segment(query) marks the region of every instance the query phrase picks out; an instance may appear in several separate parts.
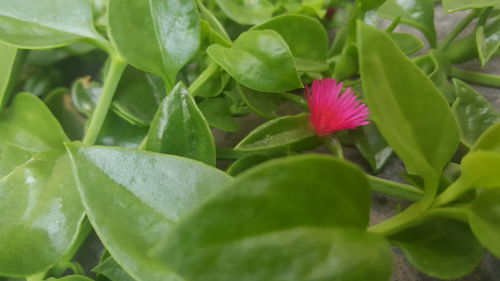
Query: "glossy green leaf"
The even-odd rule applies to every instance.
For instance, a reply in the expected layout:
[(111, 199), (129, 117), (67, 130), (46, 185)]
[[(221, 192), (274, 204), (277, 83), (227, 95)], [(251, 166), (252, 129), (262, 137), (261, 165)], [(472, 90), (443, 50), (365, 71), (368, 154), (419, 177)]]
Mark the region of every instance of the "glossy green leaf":
[(249, 25), (258, 24), (270, 19), (275, 8), (273, 4), (267, 0), (257, 0), (253, 1), (239, 0), (215, 0), (219, 7), (223, 10), (226, 15), (234, 21), (241, 24), (245, 25)]
[(196, 79), (190, 86), (191, 94), (196, 97), (214, 97), (219, 95), (224, 89), (230, 80), (230, 76), (226, 73), (222, 71), (220, 67), (214, 62), (211, 60), (208, 66)]
[(313, 148), (319, 144), (319, 140), (316, 134), (313, 130), (309, 122), (308, 114), (301, 114), (293, 116), (286, 116), (274, 119), (262, 124), (247, 135), (235, 148), (236, 150), (245, 151), (257, 151), (278, 150), (290, 148), (299, 149), (304, 147)]
[(499, 171), (500, 163), (500, 153), (484, 151), (469, 152), (462, 160), (461, 163), (462, 170), (461, 179), (468, 184), (475, 187), (494, 188), (500, 188), (500, 175)]
[(161, 104), (157, 112), (149, 130), (146, 148), (148, 150), (162, 153), (178, 155), (198, 160), (206, 163), (210, 165), (215, 165), (215, 146), (213, 137), (208, 124), (202, 113), (198, 108), (193, 98), (182, 83), (178, 83)]
[(469, 221), (471, 229), (484, 247), (498, 257), (500, 256), (500, 245), (498, 242), (498, 237), (500, 237), (500, 189), (492, 189), (490, 190), (482, 190), (470, 206)]
[(10, 92), (12, 87), (13, 81), (12, 82), (16, 60), (17, 56), (18, 58), (19, 51), (18, 49), (4, 44), (0, 42), (0, 61), (2, 62), (0, 65), (0, 108), (7, 104), (8, 100), (10, 97)]
[(148, 133), (148, 128), (140, 127), (132, 124), (122, 118), (113, 112), (111, 110), (107, 115), (102, 126), (95, 144), (101, 145), (112, 146), (117, 146), (131, 148), (137, 148), (141, 144)]
[(231, 116), (230, 107), (230, 103), (226, 98), (222, 97), (217, 97), (215, 98), (208, 99), (198, 104), (199, 109), (200, 109), (207, 121), (211, 126), (225, 131), (232, 132), (240, 130), (240, 126), (236, 120)]
[(371, 117), (388, 143), (403, 160), (407, 169), (411, 173), (420, 175), (426, 178), (433, 177), (440, 173), (455, 152), (459, 142), (459, 130), (458, 125), (447, 102), (438, 90), (420, 69), (408, 59), (389, 37), (386, 33), (364, 24), (360, 23), (358, 27), (361, 73), (364, 95), (371, 112)]
[(136, 280), (151, 281), (178, 281), (182, 280), (169, 270), (164, 263), (148, 253), (179, 218), (217, 189), (231, 181), (230, 177), (220, 171), (193, 160), (180, 157), (127, 149), (69, 144), (68, 149), (71, 156), (77, 180), (77, 185), (88, 216), (100, 239), (117, 262)]
[(455, 279), (463, 276), (473, 271), (482, 259), (484, 252), (482, 247), (474, 236), (467, 224), (461, 222), (445, 219), (440, 219), (424, 223), (424, 224), (411, 228), (391, 237), (395, 244), (401, 248), (410, 263), (419, 270), (431, 276), (442, 279)]
[(287, 158), (268, 162), (244, 173), (226, 188), (204, 203), (182, 221), (159, 248), (158, 253), (174, 269), (189, 280), (219, 280), (241, 280), (241, 276), (245, 276), (245, 280), (365, 280), (388, 280), (391, 272), (391, 252), (385, 240), (364, 232), (368, 222), (369, 203), (369, 188), (366, 179), (358, 168), (341, 160), (317, 155), (307, 155)]
[(400, 33), (392, 32), (388, 34), (391, 36), (391, 37), (399, 47), (406, 55), (410, 55), (413, 54), (418, 51), (424, 47), (424, 42), (423, 42), (419, 39), (413, 35), (406, 33)]
[(388, 0), (378, 9), (378, 15), (383, 18), (391, 20), (395, 20), (396, 18), (401, 17), (401, 22), (402, 22), (415, 27), (423, 33), (429, 42), (431, 46), (435, 46), (436, 42), (436, 34), (434, 26), (434, 0)]
[(1, 226), (0, 232), (0, 275), (13, 276), (28, 276), (45, 271), (63, 259), (75, 241), (79, 232), (80, 224), (84, 217), (83, 208), (75, 188), (68, 156), (62, 151), (38, 152), (30, 160), (19, 166), (0, 180), (0, 222)]
[(482, 8), (494, 6), (498, 4), (498, 0), (442, 0), (444, 10), (448, 13), (450, 13), (462, 10), (469, 9), (478, 8)]
[(280, 34), (288, 45), (294, 57), (304, 60), (321, 62), (325, 62), (327, 58), (328, 44), (328, 36), (323, 26), (316, 20), (308, 16), (296, 15), (283, 15), (274, 18), (262, 24), (255, 26), (250, 30), (264, 30), (268, 29), (273, 30)]
[(453, 111), (457, 120), (458, 120), (461, 130), (461, 136), (462, 142), (468, 146), (472, 146), (485, 130), (494, 124), (500, 122), (500, 115), (490, 103), (480, 94), (471, 87), (460, 81), (455, 79), (454, 82), (456, 90), (457, 99), (453, 105)]
[(74, 82), (71, 88), (71, 93), (72, 101), (75, 106), (79, 111), (89, 117), (91, 116), (94, 110), (99, 99), (100, 95), (102, 91), (102, 85), (95, 82), (90, 82), (90, 77), (85, 77), (79, 79)]
[(237, 89), (239, 92), (241, 97), (247, 106), (255, 113), (265, 118), (271, 119), (277, 117), (276, 112), (282, 103), (282, 99), (280, 96), (273, 93), (271, 94), (258, 92), (242, 86), (238, 84)]
[(393, 149), (389, 147), (387, 143), (380, 134), (376, 126), (372, 123), (360, 127), (355, 130), (348, 131), (357, 149), (368, 162), (373, 171), (376, 173), (381, 170), (384, 165), (393, 153)]
[(92, 271), (98, 274), (104, 275), (112, 281), (136, 281), (111, 257), (109, 257), (103, 261), (93, 268)]
[(499, 19), (492, 23), (485, 29), (484, 26), (479, 26), (476, 31), (475, 37), (476, 41), (477, 49), (482, 66), (484, 66), (490, 59), (500, 47), (500, 19)]
[(482, 150), (493, 151), (499, 153), (500, 153), (500, 122), (498, 122), (490, 127), (479, 137), (474, 145), (471, 150), (474, 151), (478, 151)]
[(207, 50), (208, 54), (235, 79), (242, 85), (255, 90), (265, 92), (283, 92), (303, 87), (296, 71), (293, 56), (288, 46), (281, 36), (276, 31), (270, 30), (246, 31), (236, 40), (231, 48), (226, 48), (220, 45), (212, 45)]
[(60, 88), (53, 91), (45, 98), (45, 103), (52, 113), (57, 119), (61, 125), (69, 139), (74, 140), (80, 140), (84, 138), (86, 118), (82, 115), (78, 111), (72, 102), (71, 94), (70, 94), (68, 89), (64, 88)]
[(48, 48), (66, 45), (83, 40), (91, 40), (99, 43), (97, 44), (106, 44), (104, 39), (96, 31), (93, 25), (92, 14), (91, 8), (88, 1), (84, 0), (46, 0), (42, 1), (24, 0), (3, 0), (0, 4), (0, 40), (22, 48)]
[(117, 113), (133, 123), (145, 126), (149, 126), (153, 119), (154, 115), (165, 95), (165, 89), (162, 79), (154, 75), (142, 72), (132, 67), (128, 67), (124, 72), (116, 90), (115, 96), (113, 100), (113, 107)]
[(177, 73), (191, 58), (197, 52), (200, 42), (200, 21), (198, 11), (194, 0), (110, 0), (108, 11), (110, 36), (118, 50), (127, 61), (135, 67), (144, 71), (151, 72), (161, 76), (169, 82), (171, 88), (174, 84)]
[(208, 9), (204, 5), (202, 0), (197, 0), (198, 8), (199, 6), (200, 14), (201, 18), (207, 22), (213, 31), (219, 35), (221, 39), (230, 45), (231, 44), (231, 40), (224, 27), (214, 14)]

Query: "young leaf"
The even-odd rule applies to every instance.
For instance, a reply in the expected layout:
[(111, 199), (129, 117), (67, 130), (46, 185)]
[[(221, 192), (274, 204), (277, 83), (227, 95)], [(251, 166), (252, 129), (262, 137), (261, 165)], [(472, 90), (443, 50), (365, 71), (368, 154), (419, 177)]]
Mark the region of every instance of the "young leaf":
[(84, 0), (46, 0), (42, 1), (24, 0), (2, 0), (0, 3), (0, 40), (19, 47), (35, 49), (40, 48), (50, 48), (67, 45), (82, 40), (91, 40), (100, 44), (107, 44), (102, 36), (98, 34), (93, 25), (92, 12), (88, 1)]
[(261, 125), (248, 134), (235, 148), (235, 150), (246, 151), (258, 151), (277, 150), (289, 148), (301, 149), (305, 147), (309, 148), (317, 146), (319, 141), (309, 122), (308, 114), (300, 114), (293, 116), (286, 116), (274, 119)]
[(52, 113), (58, 120), (60, 124), (64, 130), (69, 139), (74, 140), (82, 140), (84, 136), (85, 130), (85, 125), (86, 119), (81, 115), (73, 104), (71, 98), (71, 96), (68, 89), (64, 88), (60, 88), (51, 92), (45, 99), (46, 106), (50, 109)]
[(392, 254), (383, 239), (365, 232), (368, 221), (370, 198), (369, 186), (362, 172), (354, 166), (338, 159), (316, 155), (307, 155), (287, 158), (268, 162), (246, 172), (225, 188), (200, 206), (180, 223), (158, 248), (158, 255), (174, 269), (189, 280), (218, 281), (247, 280), (369, 280), (386, 281), (390, 277)]
[(498, 0), (442, 0), (443, 7), (446, 12), (448, 13), (452, 13), (458, 11), (467, 9), (484, 8), (494, 6), (498, 4)]
[(92, 272), (103, 275), (110, 279), (112, 281), (135, 281), (112, 257), (108, 257), (108, 258), (101, 262), (96, 266), (92, 268)]
[(498, 173), (498, 169), (500, 166), (500, 153), (489, 151), (477, 151), (468, 153), (462, 160), (461, 163), (462, 170), (461, 179), (469, 185), (471, 186), (489, 188), (500, 188), (500, 173)]
[(148, 253), (157, 242), (172, 226), (182, 216), (202, 200), (222, 186), (230, 182), (231, 178), (222, 172), (196, 161), (180, 157), (127, 149), (69, 144), (68, 149), (76, 175), (78, 188), (89, 219), (101, 240), (117, 262), (135, 279), (142, 281), (183, 281), (169, 270), (164, 263)]
[(257, 0), (253, 1), (239, 0), (214, 0), (217, 4), (227, 16), (236, 22), (245, 25), (249, 25), (258, 24), (267, 20), (271, 18), (274, 10), (274, 5), (267, 0)]
[(436, 87), (419, 68), (408, 59), (389, 37), (387, 34), (360, 22), (358, 28), (361, 73), (364, 93), (368, 105), (371, 111), (371, 116), (382, 134), (386, 140), (404, 162), (409, 172), (429, 178), (439, 174), (453, 155), (459, 143), (459, 127), (447, 102)]
[(210, 165), (215, 165), (215, 146), (213, 137), (208, 124), (202, 113), (198, 108), (193, 98), (182, 83), (178, 83), (161, 104), (150, 127), (146, 147), (147, 150), (169, 154), (174, 154), (198, 160), (206, 163)]
[(2, 62), (0, 65), (0, 108), (3, 108), (7, 103), (10, 97), (10, 92), (14, 85), (12, 80), (14, 75), (16, 62), (18, 58), (21, 51), (16, 48), (6, 45), (0, 42), (0, 61)]
[(406, 1), (388, 0), (378, 9), (378, 15), (383, 18), (394, 20), (399, 17), (401, 17), (401, 22), (414, 26), (424, 34), (431, 46), (436, 46), (436, 34), (434, 26), (434, 1), (432, 0)]
[(479, 137), (474, 145), (471, 150), (474, 151), (478, 151), (482, 150), (493, 151), (499, 153), (500, 153), (500, 121), (489, 128)]
[(472, 146), (485, 130), (494, 124), (500, 121), (500, 115), (487, 100), (472, 88), (466, 84), (454, 78), (454, 82), (456, 90), (457, 99), (453, 105), (453, 111), (457, 120), (458, 120), (461, 130), (461, 136), (462, 142), (468, 146)]
[(111, 0), (108, 7), (109, 27), (109, 32), (112, 40), (123, 57), (133, 66), (144, 71), (151, 72), (161, 76), (168, 82), (170, 87), (174, 85), (178, 71), (185, 65), (198, 50), (200, 43), (200, 19), (194, 0)]
[(499, 258), (500, 256), (500, 245), (498, 242), (498, 237), (500, 237), (500, 189), (491, 189), (489, 190), (481, 190), (477, 197), (470, 206), (470, 211), (469, 220), (470, 226), (475, 235), (484, 247), (486, 248)]
[(247, 87), (258, 91), (267, 92), (284, 92), (303, 87), (297, 73), (292, 53), (283, 38), (276, 32), (271, 30), (246, 31), (236, 40), (231, 48), (227, 48), (216, 44), (209, 47), (207, 51), (210, 56), (235, 79), (241, 84)]
[(109, 111), (105, 118), (104, 122), (95, 143), (99, 145), (116, 146), (131, 148), (135, 148), (139, 146), (147, 135), (148, 133), (148, 129), (143, 127), (136, 126), (128, 122), (113, 112)]
[(63, 259), (75, 242), (84, 216), (83, 208), (74, 184), (69, 158), (64, 151), (39, 152), (28, 161), (18, 167), (0, 180), (0, 222), (1, 226), (0, 232), (0, 275), (9, 276), (28, 276), (45, 271)]
[(411, 228), (389, 238), (398, 246), (402, 249), (409, 262), (417, 269), (431, 276), (442, 279), (455, 279), (463, 276), (473, 271), (479, 263), (484, 255), (484, 251), (466, 223), (445, 219), (440, 219), (424, 223), (419, 226)]
[(484, 66), (500, 47), (500, 19), (498, 19), (492, 23), (485, 29), (484, 26), (479, 26), (476, 31), (476, 38), (475, 36), (476, 41), (477, 49), (482, 66)]

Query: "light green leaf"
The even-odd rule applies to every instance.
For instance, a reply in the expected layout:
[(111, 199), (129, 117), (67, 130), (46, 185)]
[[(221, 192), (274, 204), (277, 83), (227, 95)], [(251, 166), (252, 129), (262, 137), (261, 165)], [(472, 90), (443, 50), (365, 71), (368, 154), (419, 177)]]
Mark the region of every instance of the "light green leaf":
[(178, 83), (161, 104), (157, 112), (149, 130), (146, 148), (148, 150), (162, 153), (178, 155), (198, 160), (206, 163), (210, 165), (215, 165), (215, 146), (213, 137), (208, 124), (202, 113), (198, 108), (193, 98), (182, 83)]
[(288, 46), (281, 36), (276, 32), (272, 30), (258, 31), (249, 31), (244, 33), (236, 40), (231, 48), (226, 48), (217, 44), (210, 46), (207, 50), (208, 54), (237, 81), (244, 86), (258, 91), (267, 92), (283, 92), (303, 87), (298, 76), (292, 54)]
[(7, 103), (10, 97), (10, 94), (14, 85), (14, 81), (12, 81), (15, 76), (15, 70), (16, 63), (19, 59), (20, 53), (21, 51), (16, 48), (6, 45), (0, 42), (0, 61), (2, 62), (0, 65), (0, 108), (3, 108)]
[(136, 281), (111, 257), (109, 257), (103, 261), (93, 268), (92, 271), (98, 274), (104, 275), (112, 281)]
[(452, 13), (458, 11), (467, 9), (480, 8), (484, 8), (493, 6), (498, 5), (498, 1), (496, 0), (442, 0), (443, 5), (444, 9), (447, 13)]
[(498, 257), (500, 257), (500, 245), (498, 242), (498, 238), (500, 235), (500, 189), (492, 189), (488, 190), (482, 190), (470, 206), (469, 220), (470, 226), (472, 230), (482, 245)]
[(500, 153), (500, 122), (495, 124), (490, 127), (479, 137), (474, 145), (471, 150), (474, 151), (479, 151), (483, 150), (492, 151), (499, 153)]
[(274, 5), (267, 0), (256, 0), (252, 1), (242, 0), (215, 0), (216, 3), (229, 18), (238, 23), (245, 25), (249, 25), (258, 24), (263, 22), (271, 18), (274, 11)]
[(178, 281), (183, 280), (170, 271), (162, 261), (148, 254), (151, 250), (179, 218), (218, 188), (230, 182), (231, 178), (220, 171), (196, 161), (180, 157), (127, 149), (69, 144), (68, 148), (76, 175), (78, 188), (89, 219), (101, 240), (113, 257), (134, 279), (142, 281)]
[(477, 151), (473, 152), (469, 152), (462, 160), (461, 163), (462, 171), (460, 179), (470, 186), (488, 188), (500, 188), (500, 175), (499, 171), (500, 163), (500, 153), (488, 151)]
[(477, 49), (482, 66), (484, 66), (490, 59), (500, 47), (500, 19), (499, 19), (489, 25), (485, 28), (484, 26), (479, 26), (476, 31), (475, 37), (476, 41)]
[(198, 11), (194, 0), (110, 0), (108, 13), (109, 21), (109, 30), (111, 38), (118, 50), (127, 61), (136, 68), (162, 76), (169, 84), (167, 88), (172, 87), (175, 83), (177, 73), (194, 55), (198, 50), (200, 43), (200, 21)]

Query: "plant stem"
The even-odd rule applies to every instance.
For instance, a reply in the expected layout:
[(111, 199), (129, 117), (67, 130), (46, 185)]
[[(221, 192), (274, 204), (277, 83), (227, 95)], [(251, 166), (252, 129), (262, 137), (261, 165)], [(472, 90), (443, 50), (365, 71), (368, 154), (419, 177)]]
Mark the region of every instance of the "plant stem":
[(480, 10), (474, 10), (466, 16), (453, 30), (449, 33), (441, 43), (439, 47), (442, 50), (447, 48), (462, 31), (470, 24), (473, 19), (477, 17), (480, 13)]
[(389, 219), (378, 224), (372, 226), (368, 228), (368, 231), (386, 237), (403, 230), (414, 226), (418, 225), (424, 217), (424, 214), (426, 209), (422, 203), (423, 202), (418, 202), (409, 207), (405, 210), (399, 214), (394, 216)]
[(401, 199), (412, 201), (416, 201), (423, 197), (423, 191), (413, 186), (396, 182), (373, 176), (368, 175), (369, 182), (370, 184), (371, 190), (379, 193)]
[(323, 143), (332, 153), (335, 157), (342, 159), (344, 159), (342, 146), (341, 145), (337, 138), (336, 138), (332, 135), (329, 135), (322, 137)]
[(462, 80), (468, 82), (476, 84), (483, 85), (491, 87), (500, 88), (500, 76), (487, 74), (476, 72), (467, 71), (452, 67), (450, 73), (451, 76)]
[(468, 222), (469, 213), (467, 208), (466, 207), (456, 206), (449, 206), (451, 207), (447, 207), (435, 208), (431, 209), (426, 213), (426, 217), (427, 219), (438, 218), (448, 218), (464, 222)]
[(463, 178), (458, 178), (455, 182), (450, 185), (447, 189), (436, 198), (433, 204), (433, 207), (438, 207), (446, 204), (452, 202), (460, 197), (466, 192), (470, 189), (470, 185), (461, 179)]
[(111, 56), (111, 60), (110, 67), (106, 76), (105, 84), (100, 97), (99, 101), (95, 110), (91, 117), (88, 129), (84, 138), (83, 141), (84, 144), (90, 145), (94, 144), (97, 138), (109, 109), (116, 89), (122, 74), (127, 64), (121, 57), (115, 56)]
[(191, 94), (193, 93), (200, 88), (200, 86), (208, 80), (214, 74), (218, 71), (219, 71), (219, 66), (215, 62), (211, 61), (208, 66), (198, 77), (189, 87), (188, 89)]

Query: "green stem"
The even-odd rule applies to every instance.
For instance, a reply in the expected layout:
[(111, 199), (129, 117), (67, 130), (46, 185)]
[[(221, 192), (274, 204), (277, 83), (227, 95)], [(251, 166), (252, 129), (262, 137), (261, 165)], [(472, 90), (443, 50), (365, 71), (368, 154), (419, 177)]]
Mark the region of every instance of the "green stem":
[(475, 18), (480, 14), (480, 10), (474, 10), (466, 16), (453, 30), (449, 33), (441, 43), (439, 47), (442, 50), (446, 49), (455, 39), (471, 22), (474, 18)]
[(342, 159), (344, 159), (342, 146), (341, 145), (337, 138), (332, 135), (328, 135), (322, 137), (323, 144), (330, 150), (335, 157)]
[(189, 87), (189, 92), (192, 94), (196, 91), (209, 79), (218, 71), (219, 71), (219, 66), (215, 62), (211, 61), (208, 66), (197, 78)]
[(398, 17), (392, 21), (392, 23), (386, 28), (386, 32), (390, 32), (394, 31), (394, 30), (399, 24), (401, 20), (401, 16)]
[(437, 207), (442, 206), (451, 202), (459, 198), (466, 192), (470, 189), (470, 185), (463, 180), (462, 178), (459, 178), (453, 183), (443, 192), (436, 198), (433, 204), (433, 207)]
[(291, 93), (278, 93), (280, 96), (297, 104), (303, 108), (303, 109), (307, 110), (309, 109), (308, 104), (302, 97)]
[(368, 175), (368, 177), (371, 189), (373, 191), (397, 198), (412, 201), (416, 201), (423, 197), (423, 191), (413, 186), (396, 182), (373, 176)]
[(44, 278), (46, 273), (44, 272), (42, 273), (41, 273), (27, 277), (26, 276), (26, 281), (42, 281)]
[(458, 206), (449, 206), (451, 207), (446, 207), (436, 208), (430, 209), (426, 214), (426, 220), (436, 218), (447, 218), (464, 222), (468, 222), (469, 213), (467, 208)]
[(450, 73), (451, 76), (459, 79), (464, 81), (480, 85), (483, 85), (496, 88), (500, 88), (500, 76), (482, 73), (476, 72), (467, 71), (452, 67)]
[(386, 237), (403, 230), (417, 225), (423, 220), (426, 208), (421, 202), (417, 202), (409, 207), (405, 210), (399, 214), (394, 216), (387, 220), (375, 225), (368, 228), (368, 231)]
[(101, 94), (99, 101), (95, 110), (91, 117), (88, 129), (84, 138), (83, 141), (84, 144), (90, 145), (94, 144), (97, 138), (109, 109), (116, 89), (122, 74), (127, 64), (123, 59), (117, 56), (111, 56), (111, 60), (110, 67), (106, 76), (104, 87)]

